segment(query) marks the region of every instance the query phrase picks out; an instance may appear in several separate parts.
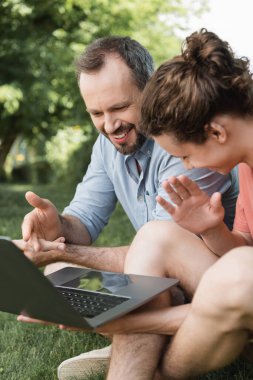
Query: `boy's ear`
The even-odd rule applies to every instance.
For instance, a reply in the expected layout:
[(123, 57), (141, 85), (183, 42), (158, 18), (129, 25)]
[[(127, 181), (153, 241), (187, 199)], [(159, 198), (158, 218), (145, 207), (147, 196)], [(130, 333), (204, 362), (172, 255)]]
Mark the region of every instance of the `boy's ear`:
[(208, 134), (208, 137), (213, 139), (222, 144), (226, 142), (227, 138), (227, 132), (223, 125), (214, 121), (213, 121), (204, 127)]

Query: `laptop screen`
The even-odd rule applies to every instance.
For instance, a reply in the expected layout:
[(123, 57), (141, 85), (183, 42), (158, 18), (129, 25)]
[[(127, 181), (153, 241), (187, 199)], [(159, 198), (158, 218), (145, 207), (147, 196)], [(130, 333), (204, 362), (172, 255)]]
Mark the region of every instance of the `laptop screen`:
[(72, 280), (60, 285), (63, 286), (81, 289), (86, 290), (90, 290), (98, 292), (107, 293), (113, 293), (119, 289), (126, 286), (132, 282), (129, 276), (124, 274), (120, 274), (107, 272), (91, 271), (83, 274)]

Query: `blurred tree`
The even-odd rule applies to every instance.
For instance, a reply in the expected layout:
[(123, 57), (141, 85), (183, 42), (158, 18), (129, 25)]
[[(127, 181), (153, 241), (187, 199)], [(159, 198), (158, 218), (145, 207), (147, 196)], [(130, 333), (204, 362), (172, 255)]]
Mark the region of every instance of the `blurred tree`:
[(129, 35), (143, 43), (153, 54), (157, 62), (171, 56), (179, 46), (179, 39), (176, 35), (176, 30), (181, 28), (178, 24), (178, 18), (182, 18), (180, 25), (185, 25), (188, 17), (204, 9), (206, 0), (187, 0), (187, 8), (181, 0), (30, 0), (1, 0), (0, 5), (0, 34), (1, 38), (0, 51), (0, 171), (3, 166), (11, 147), (18, 136), (24, 136), (31, 139), (54, 135), (57, 129), (67, 125), (82, 124), (87, 117), (83, 110), (83, 106), (76, 83), (73, 61), (75, 57), (81, 53), (86, 45), (96, 38), (112, 34)]

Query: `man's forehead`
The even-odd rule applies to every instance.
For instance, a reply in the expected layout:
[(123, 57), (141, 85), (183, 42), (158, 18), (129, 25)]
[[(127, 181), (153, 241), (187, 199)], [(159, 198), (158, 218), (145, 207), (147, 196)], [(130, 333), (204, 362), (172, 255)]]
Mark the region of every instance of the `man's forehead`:
[(134, 86), (135, 84), (133, 78), (132, 73), (130, 69), (122, 59), (116, 56), (110, 56), (105, 60), (105, 64), (98, 70), (91, 72), (82, 72), (80, 75), (80, 87), (85, 86), (90, 83), (97, 81), (97, 84), (102, 83), (110, 83), (111, 85), (123, 82), (127, 82), (131, 81)]
[(109, 71), (107, 68), (101, 69), (101, 71), (95, 74), (89, 74), (83, 73), (80, 77), (80, 90), (88, 111), (90, 109), (96, 110), (101, 109), (107, 109), (122, 105), (127, 103), (131, 103), (135, 101), (139, 98), (140, 92), (133, 80), (123, 71), (119, 72), (115, 71), (115, 67), (110, 67)]
[(131, 93), (126, 91), (122, 91), (120, 92), (110, 92), (102, 93), (92, 96), (84, 96), (84, 100), (86, 107), (87, 111), (92, 113), (92, 112), (101, 110), (108, 111), (113, 111), (116, 107), (117, 109), (119, 108), (127, 106), (133, 103), (134, 99)]

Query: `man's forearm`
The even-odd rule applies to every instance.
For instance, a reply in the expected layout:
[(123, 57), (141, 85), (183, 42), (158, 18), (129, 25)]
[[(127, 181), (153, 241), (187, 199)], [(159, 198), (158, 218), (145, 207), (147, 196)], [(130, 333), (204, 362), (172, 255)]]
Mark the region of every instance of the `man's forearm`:
[(124, 268), (125, 257), (129, 247), (128, 246), (116, 247), (105, 247), (83, 246), (68, 244), (67, 243), (64, 251), (57, 251), (57, 255), (54, 255), (54, 261), (63, 261), (69, 263), (96, 269), (101, 270), (117, 272), (123, 272)]
[(90, 245), (91, 243), (91, 238), (89, 233), (87, 229), (83, 223), (76, 217), (69, 215), (59, 215), (60, 220), (61, 224), (61, 236), (65, 237), (67, 243), (74, 244), (86, 245)]
[(184, 320), (189, 311), (191, 306), (190, 304), (187, 304), (174, 307), (170, 307), (151, 311), (137, 312), (131, 313), (125, 316), (114, 321), (108, 323), (96, 329), (97, 332), (107, 334), (119, 334), (142, 333), (173, 335), (175, 334)]

